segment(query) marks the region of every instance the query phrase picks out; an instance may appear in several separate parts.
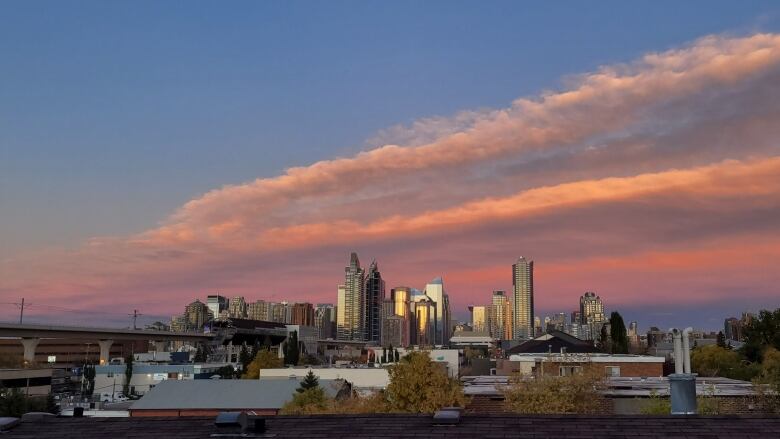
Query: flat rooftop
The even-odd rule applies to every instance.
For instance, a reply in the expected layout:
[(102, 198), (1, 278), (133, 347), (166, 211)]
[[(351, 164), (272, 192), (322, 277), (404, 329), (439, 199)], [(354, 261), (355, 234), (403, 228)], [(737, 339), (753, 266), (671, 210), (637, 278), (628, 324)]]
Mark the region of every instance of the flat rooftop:
[[(268, 418), (265, 433), (250, 433), (245, 437), (302, 438), (338, 438), (342, 439), (393, 438), (436, 438), (443, 439), (533, 437), (580, 438), (634, 438), (638, 436), (652, 438), (682, 437), (706, 439), (761, 438), (780, 437), (780, 418), (724, 416), (716, 417), (693, 416), (689, 417), (651, 416), (606, 416), (560, 415), (538, 416), (503, 415), (463, 415), (457, 425), (435, 425), (431, 415), (395, 414), (364, 415), (281, 416)], [(186, 439), (217, 437), (211, 435), (228, 435), (241, 438), (239, 429), (232, 427), (216, 428), (213, 418), (54, 418), (44, 421), (21, 423), (3, 434), (4, 438), (28, 439), (81, 438), (157, 438)]]

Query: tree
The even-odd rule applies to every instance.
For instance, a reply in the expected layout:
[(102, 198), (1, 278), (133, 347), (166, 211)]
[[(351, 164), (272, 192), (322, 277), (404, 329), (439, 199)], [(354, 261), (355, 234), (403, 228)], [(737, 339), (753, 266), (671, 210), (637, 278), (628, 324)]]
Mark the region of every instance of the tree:
[(290, 335), (288, 340), (285, 346), (285, 356), (284, 363), (288, 365), (297, 365), (299, 361), (300, 354), (300, 350), (298, 340), (298, 336), (297, 331), (293, 331)]
[(275, 368), (279, 368), (283, 366), (282, 360), (273, 354), (271, 351), (263, 349), (255, 355), (255, 357), (246, 370), (242, 378), (247, 379), (257, 379), (259, 376), (259, 371), (262, 369)]
[(760, 374), (754, 380), (754, 389), (759, 399), (765, 407), (775, 412), (780, 412), (780, 351), (772, 347), (764, 351)]
[(612, 354), (628, 354), (628, 340), (626, 328), (622, 316), (616, 311), (612, 311), (609, 322), (610, 329), (611, 351)]
[(762, 310), (757, 317), (753, 319), (746, 327), (744, 333), (744, 345), (741, 352), (746, 356), (748, 360), (755, 362), (760, 362), (763, 357), (763, 352), (769, 347), (780, 350), (780, 307), (774, 311)]
[(691, 365), (692, 371), (706, 377), (723, 377), (742, 380), (749, 380), (755, 376), (758, 372), (758, 365), (743, 360), (739, 353), (716, 345), (709, 345), (696, 348), (691, 353)]
[(599, 391), (603, 386), (603, 377), (595, 367), (579, 373), (566, 376), (555, 376), (543, 375), (534, 377), (516, 376), (510, 381), (510, 385), (504, 390), (506, 409), (512, 412), (526, 414), (580, 414), (595, 413), (599, 411), (603, 397)]
[(299, 388), (295, 390), (299, 393), (302, 393), (307, 390), (319, 387), (318, 376), (314, 375), (312, 370), (308, 370), (310, 371), (306, 374), (299, 387)]
[(382, 355), (380, 362), (381, 363), (387, 363), (387, 350), (384, 346), (383, 348)]
[(94, 365), (85, 365), (83, 370), (84, 386), (83, 392), (85, 396), (90, 396), (94, 393), (95, 379), (95, 369)]
[(292, 400), (284, 404), (280, 411), (280, 414), (287, 415), (298, 415), (322, 413), (328, 410), (330, 401), (325, 394), (323, 389), (318, 385), (314, 387), (294, 394)]
[(394, 350), (394, 360), (397, 364), (400, 360), (400, 355), (398, 351), (396, 350)]
[(239, 362), (240, 362), (242, 366), (242, 370), (245, 370), (253, 358), (250, 354), (246, 344), (244, 343), (241, 347), (239, 353)]
[(394, 365), (388, 368), (390, 382), (386, 390), (386, 397), (388, 408), (392, 411), (415, 413), (432, 413), (443, 407), (453, 406), (464, 407), (466, 400), (460, 383), (455, 379), (449, 377), (442, 365), (432, 362), (427, 352), (411, 352)]
[(125, 362), (125, 382), (123, 386), (123, 394), (126, 396), (130, 396), (131, 390), (131, 386), (130, 384), (132, 379), (133, 373), (133, 364), (134, 358), (132, 354), (131, 354), (126, 357)]
[(725, 348), (727, 347), (724, 333), (721, 331), (719, 331), (716, 338), (716, 344), (718, 347)]
[(600, 351), (605, 352), (611, 352), (611, 344), (609, 340), (609, 335), (607, 330), (606, 323), (600, 327), (600, 335), (596, 346)]

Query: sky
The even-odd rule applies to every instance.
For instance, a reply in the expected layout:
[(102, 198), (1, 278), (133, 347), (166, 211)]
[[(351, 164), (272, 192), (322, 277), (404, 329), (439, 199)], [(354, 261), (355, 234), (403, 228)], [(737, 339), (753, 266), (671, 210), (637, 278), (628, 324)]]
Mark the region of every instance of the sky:
[(136, 308), (146, 321), (170, 318), (192, 300), (215, 293), (252, 299), (333, 302), (351, 251), (357, 251), (365, 265), (375, 258), (388, 285), (423, 288), (427, 281), (442, 275), (456, 316), (465, 319), (467, 304), (489, 304), (492, 289), (511, 289), (511, 264), (521, 255), (535, 260), (535, 302), (538, 315), (575, 310), (584, 291), (595, 291), (611, 309), (644, 328), (690, 325), (717, 330), (726, 316), (780, 306), (780, 116), (780, 6), (775, 2), (599, 2), (590, 4), (539, 2), (186, 2), (85, 2), (5, 1), (0, 10), (0, 320), (16, 320), (24, 296), (28, 321), (125, 325)]

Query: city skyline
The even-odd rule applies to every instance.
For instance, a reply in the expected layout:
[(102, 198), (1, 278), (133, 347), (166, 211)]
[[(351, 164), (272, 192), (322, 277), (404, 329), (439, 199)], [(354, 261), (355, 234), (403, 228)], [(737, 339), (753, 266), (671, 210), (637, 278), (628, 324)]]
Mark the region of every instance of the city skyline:
[[(360, 8), (312, 9), (289, 14), (267, 6), (247, 6), (239, 18), (232, 12), (151, 19), (152, 38), (142, 20), (122, 5), (96, 6), (101, 12), (74, 18), (68, 8), (50, 4), (64, 18), (53, 24), (33, 5), (3, 6), (11, 19), (0, 28), (1, 78), (11, 92), (0, 108), (0, 206), (4, 216), (0, 229), (0, 320), (15, 321), (21, 298), (31, 304), (29, 319), (54, 318), (57, 309), (75, 309), (107, 321), (122, 322), (137, 308), (144, 319), (181, 312), (182, 304), (213, 294), (336, 304), (337, 285), (343, 284), (344, 255), (354, 252), (379, 260), (386, 287), (431, 285), (431, 279), (444, 278), (450, 310), (458, 320), (467, 320), (467, 305), (491, 305), (493, 290), (514, 294), (508, 266), (523, 254), (534, 260), (532, 317), (572, 312), (584, 291), (595, 291), (629, 321), (666, 326), (719, 328), (724, 317), (777, 306), (780, 275), (773, 267), (780, 254), (780, 93), (780, 27), (776, 8), (758, 3), (742, 9), (720, 3), (708, 7), (684, 5), (673, 18), (648, 5), (595, 33), (577, 30), (578, 11), (542, 11), (517, 5), (441, 15), (441, 4), (421, 6), (417, 14), (404, 6), (386, 16)], [(573, 25), (557, 31), (558, 41), (538, 26), (524, 28), (516, 23), (556, 17)], [(299, 20), (307, 24), (301, 35), (258, 23), (281, 23), (294, 30)], [(233, 33), (195, 31), (203, 22), (219, 29), (235, 22)], [(122, 19), (139, 23), (110, 33), (106, 29)], [(453, 30), (468, 24), (476, 30), (470, 39)], [(664, 38), (653, 35), (658, 26), (669, 30)], [(296, 68), (280, 68), (274, 60), (282, 59)], [(375, 37), (355, 42), (369, 28)], [(729, 262), (730, 276), (722, 276), (724, 261)]]

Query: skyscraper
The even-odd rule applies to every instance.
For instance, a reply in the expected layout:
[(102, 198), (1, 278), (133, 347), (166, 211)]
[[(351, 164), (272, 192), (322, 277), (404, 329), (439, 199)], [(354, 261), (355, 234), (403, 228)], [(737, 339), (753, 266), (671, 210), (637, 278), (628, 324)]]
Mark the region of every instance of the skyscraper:
[(437, 277), (427, 284), (425, 290), (425, 295), (435, 302), (436, 309), (434, 345), (443, 345), (449, 342), (451, 329), (450, 324), (450, 313), (448, 296), (445, 292), (443, 284), (443, 278)]
[(488, 318), (490, 334), (492, 337), (501, 340), (507, 340), (512, 338), (511, 321), (511, 307), (505, 291), (501, 290), (494, 290), (493, 292), (491, 305), (488, 312)]
[(485, 306), (468, 306), (471, 313), (471, 324), (473, 332), (485, 332), (487, 328), (487, 311)]
[(412, 310), (414, 314), (414, 320), (415, 324), (414, 331), (414, 344), (421, 346), (431, 346), (436, 344), (438, 314), (437, 316), (437, 303), (424, 293), (413, 297)]
[(365, 271), (361, 268), (357, 253), (352, 252), (350, 257), (350, 261), (349, 265), (345, 267), (345, 284), (339, 287), (339, 292), (337, 314), (337, 337), (339, 340), (362, 341), (365, 336), (365, 318), (364, 314), (365, 298)]
[[(402, 336), (402, 344), (400, 345), (405, 347), (412, 343), (412, 330), (413, 320), (411, 313), (411, 301), (412, 293), (410, 288), (406, 287), (398, 287), (391, 289), (390, 300), (392, 303), (392, 315), (401, 318), (398, 322)], [(385, 326), (383, 322), (383, 331)]]
[(381, 277), (376, 261), (374, 260), (370, 265), (366, 278), (364, 309), (365, 333), (364, 340), (379, 343), (381, 338), (381, 317), (383, 304), (385, 297), (385, 282)]
[(533, 272), (533, 261), (521, 256), (512, 267), (513, 277), (513, 293), (511, 297), (513, 339), (529, 339), (534, 337), (534, 303)]

